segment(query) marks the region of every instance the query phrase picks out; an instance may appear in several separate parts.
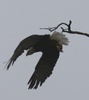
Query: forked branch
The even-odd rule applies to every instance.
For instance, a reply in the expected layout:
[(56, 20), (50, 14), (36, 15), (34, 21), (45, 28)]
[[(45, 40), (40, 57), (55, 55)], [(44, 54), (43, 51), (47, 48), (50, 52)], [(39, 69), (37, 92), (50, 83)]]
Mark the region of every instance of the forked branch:
[(63, 23), (61, 23), (55, 27), (43, 28), (39, 28), (42, 29), (49, 30), (50, 32), (54, 31), (60, 27), (60, 26), (64, 25), (67, 26), (67, 29), (65, 29), (62, 27), (61, 27), (62, 31), (62, 32), (71, 33), (69, 34), (74, 34), (83, 35), (89, 37), (89, 34), (82, 32), (76, 31), (72, 31), (71, 28), (72, 21), (70, 19), (69, 24)]

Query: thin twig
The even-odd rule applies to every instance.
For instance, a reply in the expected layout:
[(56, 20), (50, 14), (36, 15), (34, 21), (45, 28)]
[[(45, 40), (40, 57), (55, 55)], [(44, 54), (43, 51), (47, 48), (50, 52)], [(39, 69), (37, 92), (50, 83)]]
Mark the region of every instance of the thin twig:
[(68, 28), (68, 24), (64, 23), (61, 23), (59, 24), (55, 27), (43, 28), (39, 28), (42, 29), (49, 30), (50, 32), (54, 31), (60, 27), (62, 25), (66, 25)]

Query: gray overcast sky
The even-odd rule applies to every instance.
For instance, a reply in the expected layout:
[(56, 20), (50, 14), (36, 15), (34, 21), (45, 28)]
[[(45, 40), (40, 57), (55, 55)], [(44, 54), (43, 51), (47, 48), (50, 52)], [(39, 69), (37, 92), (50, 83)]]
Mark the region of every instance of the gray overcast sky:
[(72, 25), (72, 29), (80, 31), (89, 33), (89, 0), (0, 0), (0, 35), (1, 33), (0, 40), (0, 47), (1, 45), (0, 54), (0, 99), (3, 100), (36, 100), (34, 99), (41, 100), (89, 100), (89, 38), (84, 36), (74, 35), (67, 34), (67, 38), (68, 36), (70, 42), (68, 46), (63, 47), (64, 53), (61, 53), (60, 57), (55, 67), (52, 75), (47, 79), (43, 85), (36, 90), (28, 90), (28, 88), (27, 83), (30, 78), (39, 59), (41, 55), (41, 53), (37, 53), (26, 58), (25, 54), (24, 54), (18, 58), (13, 67), (12, 66), (8, 72), (6, 69), (3, 69), (5, 65), (5, 64), (2, 63), (4, 62), (10, 58), (13, 53), (14, 50), (21, 40), (30, 35), (35, 34), (33, 33), (41, 34), (50, 33), (47, 31), (43, 30), (39, 30), (40, 27), (48, 27), (55, 26), (62, 22), (64, 22), (68, 23), (69, 19), (73, 21)]

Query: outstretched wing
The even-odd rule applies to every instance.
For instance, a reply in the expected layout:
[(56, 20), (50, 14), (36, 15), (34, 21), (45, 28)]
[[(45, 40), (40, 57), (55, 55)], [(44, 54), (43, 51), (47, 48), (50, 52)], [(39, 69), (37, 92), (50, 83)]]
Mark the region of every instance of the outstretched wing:
[(31, 88), (37, 89), (38, 85), (40, 85), (40, 86), (44, 83), (48, 76), (49, 77), (52, 73), (53, 69), (56, 63), (59, 56), (59, 52), (57, 49), (56, 52), (50, 52), (52, 53), (49, 52), (46, 54), (43, 53), (43, 54), (38, 63), (33, 74), (30, 79), (28, 83), (29, 84), (29, 88), (27, 89), (33, 89)]
[(27, 50), (34, 46), (39, 40), (40, 42), (40, 40), (42, 36), (43, 35), (32, 35), (28, 37), (21, 41), (15, 50), (12, 56), (9, 60), (6, 66), (7, 66), (7, 71), (12, 63), (12, 66), (16, 60), (24, 51), (25, 50)]

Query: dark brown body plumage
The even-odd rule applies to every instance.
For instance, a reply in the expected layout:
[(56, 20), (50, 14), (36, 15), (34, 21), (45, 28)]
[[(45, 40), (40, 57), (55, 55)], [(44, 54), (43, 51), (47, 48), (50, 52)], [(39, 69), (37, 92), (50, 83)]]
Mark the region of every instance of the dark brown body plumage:
[(41, 86), (47, 78), (48, 77), (52, 74), (53, 69), (59, 57), (59, 54), (62, 50), (62, 46), (61, 44), (58, 48), (57, 43), (57, 41), (53, 40), (50, 39), (50, 35), (34, 35), (30, 36), (21, 41), (15, 50), (12, 56), (9, 61), (7, 67), (7, 71), (12, 63), (12, 66), (16, 60), (24, 51), (24, 50), (28, 50), (26, 55), (30, 55), (36, 52), (42, 52), (42, 55), (36, 66), (35, 70), (28, 83), (29, 85), (29, 89), (34, 88), (36, 89), (38, 86), (39, 85)]

